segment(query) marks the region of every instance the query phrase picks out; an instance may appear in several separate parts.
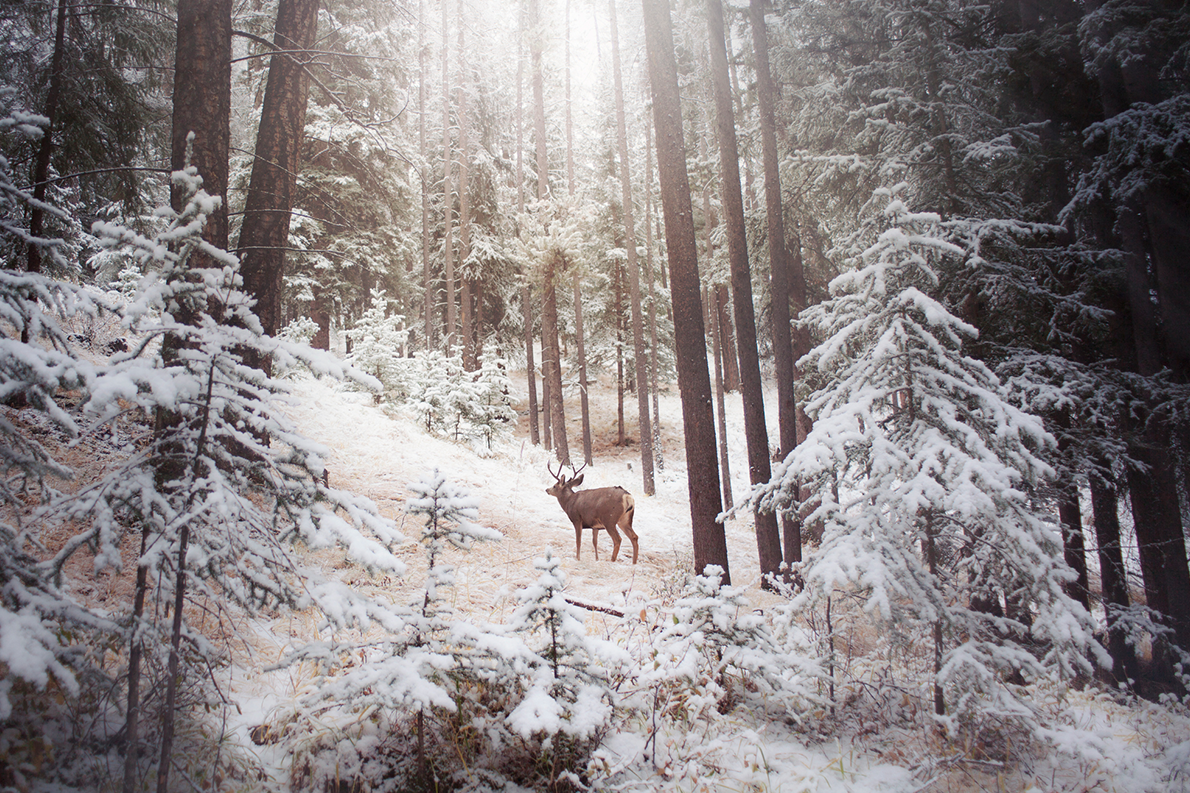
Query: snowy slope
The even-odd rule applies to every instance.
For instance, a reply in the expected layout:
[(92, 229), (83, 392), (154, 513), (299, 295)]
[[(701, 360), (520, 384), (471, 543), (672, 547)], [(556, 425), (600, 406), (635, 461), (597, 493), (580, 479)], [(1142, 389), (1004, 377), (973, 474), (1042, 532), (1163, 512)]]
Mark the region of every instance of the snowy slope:
[[(851, 687), (836, 717), (822, 710), (793, 714), (801, 726), (742, 708), (684, 723), (666, 720), (651, 724), (639, 713), (611, 733), (599, 751), (609, 786), (622, 790), (923, 791), (1190, 791), (1190, 720), (1183, 711), (1141, 702), (1119, 703), (1095, 688), (1074, 692), (1063, 685), (1037, 686), (1035, 706), (1052, 727), (1052, 750), (1010, 767), (993, 762), (974, 766), (949, 757), (925, 718), (884, 721), (889, 708), (911, 700), (912, 682), (888, 680), (880, 658), (849, 658)], [(636, 447), (614, 447), (615, 395), (608, 389), (592, 390), (597, 460), (586, 472), (584, 488), (621, 484), (636, 496), (641, 563), (633, 567), (626, 539), (617, 562), (610, 562), (611, 540), (601, 532), (600, 560), (596, 562), (585, 534), (581, 560), (574, 560), (573, 531), (555, 499), (544, 492), (551, 483), (545, 451), (527, 442), (523, 426), (489, 452), (428, 436), (413, 423), (374, 404), (370, 395), (344, 391), (338, 384), (306, 378), (293, 382), (295, 402), (285, 409), (303, 433), (327, 446), (330, 484), (370, 497), (413, 538), (420, 528), (403, 512), (410, 485), (436, 467), (480, 502), (480, 521), (504, 534), (503, 541), (481, 544), (468, 553), (452, 551), (449, 562), (457, 567), (456, 608), (478, 621), (506, 622), (516, 605), (511, 593), (536, 579), (532, 561), (552, 548), (568, 578), (567, 596), (576, 601), (623, 612), (622, 617), (595, 610), (586, 611), (588, 633), (625, 640), (642, 657), (642, 645), (669, 608), (692, 561), (687, 496), (680, 444), (680, 406), (676, 394), (663, 394), (660, 413), (666, 430), (665, 469), (658, 473), (656, 496), (643, 496)], [(247, 731), (293, 705), (294, 695), (309, 679), (300, 668), (265, 672), (291, 642), (313, 638), (318, 628), (310, 615), (291, 615), (257, 626), (256, 653), (233, 672), (239, 742), (283, 789), (289, 763), (281, 744), (252, 746)], [(755, 541), (748, 521), (736, 519), (727, 526), (732, 576), (756, 608), (769, 608), (777, 599), (758, 590)], [(377, 580), (340, 564), (334, 554), (322, 553), (320, 562), (348, 582), (402, 600), (418, 588), (425, 571), (420, 549), (412, 542), (403, 552), (410, 569), (404, 580)], [(739, 395), (729, 398), (733, 486), (738, 498), (747, 486)], [(567, 405), (572, 453), (582, 458), (576, 405)], [(660, 730), (650, 742), (652, 725)]]

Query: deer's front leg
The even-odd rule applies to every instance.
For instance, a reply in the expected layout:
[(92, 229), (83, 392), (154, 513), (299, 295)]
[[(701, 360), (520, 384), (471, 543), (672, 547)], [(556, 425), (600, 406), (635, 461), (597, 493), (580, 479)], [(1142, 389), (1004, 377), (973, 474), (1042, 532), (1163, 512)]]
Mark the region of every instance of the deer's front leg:
[(576, 537), (576, 560), (581, 560), (581, 546), (582, 528), (581, 522), (575, 522), (574, 525)]

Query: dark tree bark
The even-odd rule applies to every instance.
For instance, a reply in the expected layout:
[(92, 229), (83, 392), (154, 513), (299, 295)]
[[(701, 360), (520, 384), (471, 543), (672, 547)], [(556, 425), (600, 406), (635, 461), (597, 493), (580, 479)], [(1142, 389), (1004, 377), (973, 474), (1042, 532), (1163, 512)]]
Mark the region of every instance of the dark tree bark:
[(1090, 612), (1090, 598), (1084, 534), (1082, 528), (1082, 513), (1077, 491), (1064, 493), (1059, 500), (1059, 517), (1063, 535), (1064, 547), (1064, 561), (1076, 573), (1076, 580), (1070, 583), (1067, 588), (1068, 594)]
[[(542, 362), (543, 378), (548, 378), (548, 390), (543, 389), (547, 424), (546, 445), (550, 446), (551, 434), (554, 450), (559, 460), (568, 465), (570, 461), (565, 427), (558, 336), (556, 283), (558, 262), (551, 258), (546, 262), (542, 318)], [(549, 196), (543, 65), (544, 44), (539, 0), (531, 0), (532, 37), (530, 41), (532, 86), (534, 98), (534, 130), (537, 166), (537, 197), (540, 202)]]
[(473, 301), (474, 281), (465, 265), (470, 254), (471, 230), (469, 148), (469, 121), (467, 99), (469, 87), (469, 75), (466, 58), (464, 7), (463, 0), (459, 0), (457, 8), (458, 54), (457, 61), (459, 70), (457, 111), (459, 132), (457, 152), (458, 160), (459, 241), (458, 260), (461, 286), (462, 354), (465, 368), (469, 371), (475, 371), (478, 367), (475, 319)]
[(717, 322), (722, 334), (724, 343), (724, 385), (726, 390), (730, 392), (736, 392), (740, 390), (741, 374), (737, 351), (737, 342), (731, 312), (732, 297), (728, 285), (722, 283), (715, 285), (714, 294), (714, 307), (717, 314)]
[[(140, 686), (144, 647), (143, 642), (134, 640), (130, 643), (128, 665), (125, 734), (126, 743), (124, 775), (121, 793), (132, 793), (138, 789), (137, 783), (139, 754), (139, 728), (141, 712)], [(145, 601), (148, 588), (148, 567), (138, 564), (135, 584), (133, 609), (131, 617), (134, 625), (142, 619), (145, 608)], [(151, 535), (147, 529), (142, 533), (139, 556), (143, 557), (146, 553)]]
[[(589, 465), (593, 463), (588, 390), (587, 367), (582, 310), (581, 277), (577, 267), (573, 276), (573, 288), (576, 340), (576, 354), (579, 371), (579, 386), (584, 464)], [(571, 27), (570, 23), (571, 1), (566, 1), (566, 50), (565, 81), (566, 85), (565, 118), (567, 145), (567, 177), (568, 195), (573, 201), (576, 191), (574, 172), (574, 144), (571, 87)]]
[[(63, 78), (63, 64), (65, 57), (65, 30), (68, 4), (66, 0), (59, 0), (56, 13), (54, 50), (51, 61), (51, 73), (44, 111), (48, 122), (38, 146), (33, 173), (33, 203), (31, 207), (29, 232), (33, 240), (27, 246), (27, 271), (33, 273), (41, 272), (41, 250), (38, 240), (44, 232), (44, 211), (39, 204), (45, 201), (48, 175), (53, 151), (53, 131)], [(22, 332), (22, 340), (27, 342), (27, 328)]]
[(526, 363), (528, 386), (528, 405), (530, 428), (530, 441), (535, 445), (540, 445), (541, 441), (538, 417), (538, 407), (534, 353), (533, 320), (532, 316), (531, 287), (526, 284), (522, 291), (522, 309), (525, 325)]
[[(1174, 633), (1174, 641), (1183, 648), (1190, 648), (1190, 572), (1187, 567), (1186, 545), (1181, 525), (1173, 456), (1169, 453), (1168, 428), (1159, 421), (1152, 421), (1129, 447), (1129, 457), (1144, 466), (1143, 471), (1133, 466), (1129, 467), (1128, 482), (1148, 606), (1165, 616)], [(1158, 678), (1172, 678), (1172, 659), (1154, 648), (1154, 659), (1157, 664), (1155, 671)]]
[[(226, 250), (228, 246), (227, 190), (229, 163), (231, 72), (231, 0), (180, 0), (177, 10), (177, 37), (171, 141), (171, 169), (180, 171), (188, 162), (202, 175), (206, 192), (221, 199), (219, 209), (208, 218), (202, 237), (213, 245)], [(157, 771), (157, 790), (162, 793), (168, 788), (174, 724), (172, 705), (178, 682), (176, 674), (166, 681), (167, 691), (160, 759)], [(165, 451), (154, 475), (160, 486), (177, 479), (184, 469), (182, 455)], [(131, 719), (127, 736), (129, 749), (124, 779), (125, 793), (131, 793), (135, 786), (134, 772), (139, 737), (131, 731)], [(162, 356), (167, 363), (177, 359), (182, 342), (172, 334), (163, 339)], [(156, 417), (156, 432), (163, 433), (177, 426), (181, 417), (162, 409)], [(186, 581), (184, 556), (177, 558), (176, 601), (184, 602)], [(176, 670), (181, 632), (175, 629), (170, 646), (170, 667)], [(170, 204), (180, 212), (187, 198), (180, 186), (173, 186)], [(197, 319), (186, 311), (178, 311), (173, 318), (180, 323), (192, 323)], [(133, 704), (132, 680), (139, 681), (140, 671), (129, 669), (129, 705)], [(195, 268), (209, 266), (205, 256), (193, 256), (189, 264)], [(141, 579), (138, 574), (135, 602), (143, 605), (145, 594), (139, 590)]]
[[(222, 206), (208, 220), (202, 237), (212, 244), (226, 250), (228, 245), (227, 193), (229, 162), (231, 0), (180, 0), (177, 11), (178, 37), (174, 90), (171, 143), (171, 170), (180, 170), (185, 167), (188, 135), (194, 133), (190, 161), (203, 179), (203, 186), (207, 193), (222, 198)], [(171, 203), (175, 210), (181, 209), (186, 196), (176, 186), (171, 193)]]
[(623, 269), (617, 262), (614, 266), (613, 277), (614, 312), (616, 319), (616, 371), (617, 393), (617, 446), (623, 447), (627, 444), (624, 409), (625, 382), (624, 369), (624, 308)]
[(588, 392), (587, 362), (585, 354), (584, 333), (582, 310), (582, 301), (580, 285), (580, 277), (577, 272), (573, 277), (574, 302), (576, 333), (576, 353), (578, 361), (579, 371), (580, 402), (582, 418), (582, 438), (585, 465), (591, 465), (593, 461)]
[(427, 145), (426, 102), (427, 47), (425, 41), (426, 16), (424, 6), (424, 0), (419, 0), (418, 9), (418, 59), (419, 67), (418, 86), (420, 178), (421, 194), (423, 312), (424, 328), (424, 348), (427, 353), (432, 349), (433, 339), (432, 317), (433, 309), (430, 263), (430, 246), (431, 242), (429, 202), (429, 189), (427, 167), (429, 152)]
[(718, 443), (720, 475), (724, 509), (730, 510), (735, 506), (732, 491), (725, 406), (725, 399), (722, 362), (725, 348), (721, 326), (718, 322), (718, 313), (704, 288), (703, 301), (706, 308), (706, 326), (710, 329), (711, 335), (714, 366), (714, 389), (718, 428)]
[[(1063, 475), (1065, 481), (1059, 483), (1060, 491), (1058, 497), (1059, 519), (1063, 534), (1064, 560), (1076, 574), (1076, 580), (1067, 584), (1067, 593), (1090, 612), (1090, 596), (1085, 544), (1082, 522), (1082, 513), (1079, 497), (1079, 489), (1072, 472), (1068, 469)], [(1068, 411), (1056, 411), (1050, 416), (1058, 436), (1059, 452), (1065, 460), (1069, 461), (1073, 453), (1069, 432), (1071, 423)]]
[[(534, 356), (534, 344), (531, 293), (531, 288), (526, 281), (522, 291), (522, 310), (525, 326), (526, 365), (530, 441), (535, 445), (541, 445), (541, 440), (538, 411), (537, 386)], [(519, 216), (524, 213), (525, 182), (523, 161), (524, 145), (523, 92), (524, 74), (523, 40), (525, 31), (525, 7), (522, 3), (519, 19), (518, 39), (516, 133), (516, 161), (517, 211)]]
[(551, 408), (552, 376), (550, 371), (549, 352), (548, 345), (545, 341), (546, 327), (545, 312), (543, 299), (542, 324), (541, 377), (542, 381), (541, 402), (541, 431), (542, 445), (548, 450), (553, 450), (552, 431), (552, 417)]
[[(1127, 454), (1144, 468), (1129, 467), (1127, 476), (1148, 606), (1162, 614), (1174, 632), (1174, 642), (1190, 650), (1190, 584), (1183, 522), (1178, 501), (1172, 428), (1163, 418), (1163, 405), (1149, 403), (1133, 425)], [(1156, 192), (1162, 188), (1154, 183), (1121, 201), (1117, 207), (1115, 228), (1121, 238), (1137, 372), (1149, 378), (1170, 364), (1179, 377), (1178, 354), (1162, 331), (1179, 326), (1178, 312), (1185, 308), (1186, 295), (1166, 294), (1165, 289), (1179, 281), (1160, 281), (1174, 257), (1182, 268), (1185, 261), (1177, 258), (1186, 245), (1185, 231), (1170, 226), (1186, 223), (1186, 206), (1167, 205)], [(1163, 98), (1156, 52), (1146, 52), (1125, 62), (1102, 63), (1097, 73), (1104, 116), (1110, 118), (1141, 103), (1157, 103)], [(1174, 684), (1172, 657), (1161, 641), (1154, 646), (1154, 677), (1163, 683)], [(1102, 3), (1096, 0), (1085, 5), (1089, 13), (1098, 10)], [(1102, 35), (1109, 37), (1117, 31), (1105, 30)]]
[[(276, 335), (280, 327), (285, 257), (305, 123), (309, 81), (305, 66), (308, 58), (295, 53), (311, 48), (315, 40), (320, 0), (280, 0), (274, 37), (274, 48), (286, 52), (271, 56), (253, 163), (238, 246), (245, 291), (257, 299), (255, 311), (266, 334)], [(250, 361), (269, 374), (273, 368), (270, 358)]]
[(561, 253), (553, 252), (547, 260), (545, 274), (545, 296), (542, 315), (543, 353), (543, 373), (549, 378), (548, 419), (551, 423), (553, 446), (556, 457), (563, 466), (571, 465), (565, 424), (559, 338), (557, 304), (557, 283), (564, 275), (567, 262)]
[(700, 294), (696, 236), (693, 221), (677, 73), (668, 0), (643, 0), (645, 37), (655, 127), (675, 331), (679, 387), (682, 402), (695, 568), (700, 575), (708, 564), (722, 567), (725, 582), (731, 581), (724, 528), (716, 519), (723, 509), (718, 487), (718, 466), (715, 456), (715, 435)]
[(315, 288), (314, 295), (310, 311), (317, 328), (315, 333), (311, 340), (311, 346), (316, 349), (330, 350), (330, 326), (331, 322), (330, 307), (327, 303), (325, 293), (320, 288)]
[[(772, 335), (778, 395), (778, 416), (781, 459), (787, 457), (798, 443), (796, 402), (794, 389), (797, 376), (790, 322), (790, 256), (787, 246), (782, 203), (774, 111), (776, 98), (769, 68), (767, 34), (765, 25), (763, 0), (751, 0), (749, 9), (756, 66), (761, 135), (770, 273)], [(801, 560), (801, 521), (795, 516), (783, 521), (785, 561), (791, 563)]]
[[(753, 303), (742, 195), (740, 188), (739, 159), (724, 38), (725, 34), (720, 0), (707, 0), (707, 17), (717, 121), (721, 177), (721, 192), (726, 225), (736, 330), (737, 354), (739, 364), (750, 480), (753, 485), (769, 482), (771, 475), (768, 441)], [(755, 512), (755, 519), (761, 576), (777, 573), (783, 560), (779, 528), (774, 513)]]
[(655, 283), (653, 264), (654, 243), (652, 209), (653, 205), (652, 158), (653, 151), (651, 126), (645, 123), (646, 145), (646, 189), (645, 212), (646, 242), (645, 275), (649, 290), (648, 317), (650, 329), (650, 370), (652, 377), (652, 419), (654, 456), (659, 469), (664, 468), (664, 455), (661, 437), (659, 402), (660, 379), (657, 353), (658, 347), (656, 312)]
[(453, 242), (453, 215), (454, 197), (451, 185), (452, 146), (450, 117), (449, 36), (448, 3), (442, 0), (442, 50), (443, 154), (443, 213), (444, 219), (443, 248), (445, 291), (445, 317), (446, 323), (444, 338), (446, 354), (451, 355), (458, 342), (457, 327), (455, 268)]
[(637, 395), (642, 477), (644, 492), (648, 497), (655, 494), (651, 420), (649, 412), (649, 390), (648, 363), (645, 350), (643, 317), (641, 305), (639, 268), (636, 247), (636, 234), (628, 152), (627, 130), (624, 106), (615, 0), (609, 0), (613, 82), (617, 124), (620, 167), (621, 193), (629, 285), (634, 353), (635, 382)]
[[(1118, 501), (1115, 483), (1105, 478), (1097, 472), (1092, 472), (1089, 477), (1094, 522), (1097, 542), (1102, 596), (1107, 619), (1107, 648), (1113, 660), (1112, 674), (1118, 682), (1138, 679), (1138, 666), (1135, 651), (1127, 641), (1124, 631), (1115, 624), (1116, 614), (1130, 605), (1129, 589), (1122, 551), (1118, 513)], [(1107, 468), (1102, 460), (1098, 462), (1103, 470)]]

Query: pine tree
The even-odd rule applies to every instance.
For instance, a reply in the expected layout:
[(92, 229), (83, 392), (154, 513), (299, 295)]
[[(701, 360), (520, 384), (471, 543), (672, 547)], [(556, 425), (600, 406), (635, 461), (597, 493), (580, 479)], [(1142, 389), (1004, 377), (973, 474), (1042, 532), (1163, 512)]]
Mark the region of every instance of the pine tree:
[(1089, 657), (1103, 661), (1090, 616), (1063, 588), (1073, 575), (1063, 561), (1061, 537), (1037, 506), (1034, 495), (1052, 471), (1042, 455), (1055, 443), (1038, 419), (1012, 406), (1000, 381), (985, 365), (963, 353), (963, 344), (975, 337), (975, 329), (952, 315), (934, 296), (942, 269), (958, 265), (968, 254), (952, 241), (956, 230), (931, 213), (909, 213), (897, 189), (876, 193), (885, 203), (880, 226), (871, 231), (871, 243), (831, 285), (832, 298), (804, 315), (825, 340), (802, 361), (821, 381), (807, 409), (815, 421), (811, 434), (776, 470), (761, 505), (786, 509), (795, 504), (799, 482), (809, 482), (821, 493), (821, 504), (806, 518), (824, 522), (823, 543), (804, 562), (801, 604), (818, 603), (838, 587), (859, 589), (866, 601), (865, 611), (903, 641), (914, 641), (925, 630), (933, 631), (935, 712), (967, 716), (980, 712), (1000, 718), (1027, 717), (1027, 710), (1003, 681), (1013, 672), (1032, 678), (1052, 671), (1065, 675), (1090, 673)]
[(682, 717), (696, 719), (713, 710), (724, 712), (743, 703), (752, 708), (770, 708), (791, 716), (819, 701), (812, 691), (822, 673), (800, 648), (773, 631), (765, 617), (755, 611), (741, 589), (724, 584), (722, 570), (712, 565), (701, 575), (691, 577), (681, 597), (674, 603), (672, 616), (651, 641), (651, 665), (645, 665), (641, 677), (642, 686), (673, 686), (683, 699)]
[[(413, 494), (405, 506), (408, 514), (425, 519), (418, 539), (426, 554), (426, 579), (411, 602), (387, 609), (382, 626), (386, 632), (383, 638), (361, 646), (348, 642), (330, 642), (290, 656), (290, 662), (316, 658), (332, 669), (345, 652), (364, 659), (366, 663), (345, 667), (340, 673), (320, 681), (307, 700), (308, 704), (335, 703), (354, 713), (379, 711), (383, 720), (416, 731), (416, 769), (409, 768), (409, 753), (403, 745), (395, 762), (401, 772), (414, 777), (430, 790), (457, 759), (454, 752), (438, 751), (449, 744), (449, 718), (465, 717), (476, 704), (472, 701), (477, 682), (482, 681), (482, 664), (476, 659), (488, 653), (482, 646), (488, 640), (487, 632), (467, 629), (452, 607), (449, 589), (455, 582), (453, 566), (444, 558), (448, 547), (469, 551), (476, 542), (502, 539), (501, 533), (478, 524), (478, 512), (475, 500), (435, 469), (420, 481), (408, 485)], [(510, 656), (509, 663), (529, 654), (519, 644), (504, 642), (501, 646)], [(336, 736), (326, 750), (337, 754)], [(324, 733), (315, 737), (315, 741), (328, 739)]]
[[(130, 655), (127, 708), (130, 743), (139, 741), (141, 659), (158, 644), (170, 648), (159, 783), (171, 758), (173, 697), (181, 680), (195, 670), (182, 668), (180, 645), (188, 600), (199, 599), (220, 614), (224, 602), (257, 614), (261, 608), (319, 607), (333, 623), (356, 624), (378, 611), (372, 603), (347, 588), (314, 580), (285, 551), (290, 542), (316, 548), (341, 545), (364, 567), (400, 574), (404, 566), (390, 548), (404, 539), (370, 501), (331, 488), (324, 482), (326, 450), (300, 437), (272, 404), (285, 388), (245, 362), (244, 350), (270, 355), (284, 367), (300, 361), (321, 373), (343, 376), (351, 372), (332, 357), (265, 337), (240, 286), (237, 259), (202, 238), (206, 221), (220, 202), (202, 191), (194, 167), (174, 175), (179, 194), (188, 197), (178, 214), (163, 210), (171, 225), (152, 239), (115, 224), (95, 224), (96, 236), (149, 271), (135, 300), (124, 309), (124, 323), (140, 342), (96, 377), (86, 405), (101, 426), (122, 414), (128, 403), (170, 419), (159, 423), (142, 450), (56, 507), (54, 519), (84, 526), (50, 562), (57, 573), (78, 548), (91, 546), (102, 569), (120, 566), (120, 547), (128, 530), (139, 530), (141, 543), (134, 602), (124, 628)], [(125, 782), (136, 784), (138, 757), (130, 750)], [(175, 340), (171, 359), (157, 342), (167, 336)], [(146, 602), (150, 595), (164, 599), (159, 609)], [(358, 372), (355, 377), (376, 387), (377, 382)], [(197, 657), (212, 661), (207, 647)], [(172, 613), (169, 626), (156, 621)]]
[(352, 344), (351, 362), (353, 366), (369, 374), (381, 383), (386, 391), (405, 391), (404, 376), (408, 369), (407, 360), (401, 355), (408, 341), (409, 331), (405, 326), (405, 317), (392, 312), (391, 302), (385, 290), (374, 288), (371, 292), (371, 307), (361, 314), (347, 334)]
[(519, 703), (507, 716), (509, 727), (516, 733), (541, 745), (537, 750), (546, 754), (550, 768), (549, 783), (553, 787), (564, 767), (572, 772), (577, 760), (586, 758), (609, 725), (613, 710), (613, 695), (610, 686), (611, 671), (629, 662), (628, 654), (616, 644), (586, 635), (581, 610), (569, 604), (564, 596), (565, 576), (556, 558), (548, 550), (546, 556), (533, 562), (540, 575), (536, 583), (521, 590), (515, 595), (521, 603), (506, 628), (519, 633), (534, 652), (533, 669), (521, 678), (527, 686)]
[(695, 563), (697, 569), (713, 563), (724, 570), (725, 579), (730, 581), (725, 532), (717, 520), (722, 508), (718, 485), (719, 473), (715, 453), (715, 434), (705, 340), (706, 336), (700, 297), (697, 252), (690, 195), (673, 38), (673, 28), (668, 4), (662, 0), (644, 0), (644, 22), (662, 198), (665, 223), (677, 356), (678, 379), (682, 402)]
[[(88, 362), (73, 357), (63, 321), (74, 315), (96, 313), (105, 306), (84, 289), (37, 274), (1, 270), (0, 275), (0, 311), (11, 329), (0, 336), (0, 441), (0, 562), (0, 715), (14, 735), (8, 768), (22, 768), (23, 745), (44, 747), (53, 709), (30, 703), (41, 696), (65, 701), (68, 709), (81, 691), (80, 679), (96, 673), (83, 648), (83, 637), (98, 633), (117, 634), (116, 622), (82, 607), (66, 591), (54, 566), (39, 558), (44, 531), (50, 527), (44, 513), (64, 496), (59, 484), (73, 478), (75, 473), (46, 446), (47, 438), (75, 439), (82, 433), (78, 422), (61, 402), (63, 393), (91, 386), (97, 373)], [(0, 117), (0, 132), (5, 144), (0, 151), (0, 236), (4, 245), (37, 246), (40, 256), (58, 259), (62, 242), (29, 233), (26, 206), (37, 203), (47, 215), (61, 220), (65, 213), (17, 186), (6, 153), (12, 143), (43, 136), (48, 119), (19, 112)], [(15, 736), (29, 736), (28, 744)]]

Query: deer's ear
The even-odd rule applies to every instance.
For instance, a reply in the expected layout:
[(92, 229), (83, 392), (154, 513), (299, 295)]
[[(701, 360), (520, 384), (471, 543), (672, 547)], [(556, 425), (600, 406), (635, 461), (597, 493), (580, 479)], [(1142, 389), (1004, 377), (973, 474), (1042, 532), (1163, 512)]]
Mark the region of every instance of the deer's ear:
[(582, 484), (585, 475), (580, 475), (571, 480), (571, 485), (576, 486)]

